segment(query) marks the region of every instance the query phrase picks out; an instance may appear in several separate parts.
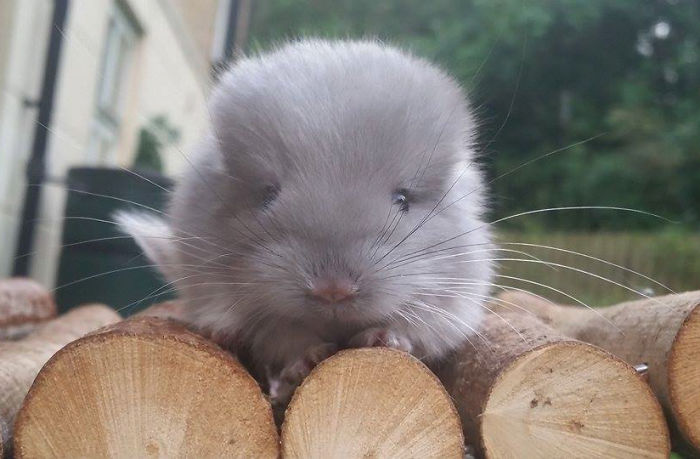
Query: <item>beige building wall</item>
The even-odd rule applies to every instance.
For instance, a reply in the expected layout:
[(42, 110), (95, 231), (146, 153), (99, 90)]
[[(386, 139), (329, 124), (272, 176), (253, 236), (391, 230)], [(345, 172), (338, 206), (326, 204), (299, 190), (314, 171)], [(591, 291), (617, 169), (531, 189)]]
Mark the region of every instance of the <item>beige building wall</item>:
[[(228, 4), (231, 0), (171, 0), (175, 8), (183, 19), (187, 27), (191, 32), (194, 42), (202, 56), (209, 56), (213, 46), (214, 34), (214, 30), (217, 25), (217, 14), (220, 2)], [(205, 71), (209, 72), (209, 64), (207, 63)], [(222, 12), (224, 16), (227, 11)]]
[[(192, 0), (72, 0), (68, 14), (57, 84), (52, 127), (47, 149), (47, 171), (50, 181), (43, 189), (40, 210), (41, 225), (37, 226), (31, 275), (47, 285), (54, 285), (60, 245), (62, 218), (66, 194), (63, 182), (70, 167), (83, 165), (118, 166), (127, 167), (132, 164), (140, 129), (155, 116), (164, 115), (180, 134), (178, 142), (165, 150), (162, 155), (166, 173), (175, 175), (187, 162), (185, 158), (192, 146), (203, 133), (207, 124), (206, 98), (209, 86), (209, 55), (205, 48), (211, 45), (203, 31), (209, 22), (214, 23), (217, 1), (196, 2)], [(128, 13), (140, 32), (134, 43), (125, 72), (120, 126), (115, 149), (106, 157), (95, 156), (90, 148), (95, 122), (99, 82), (110, 19), (117, 7)], [(27, 61), (21, 67), (10, 65), (9, 78), (25, 82), (12, 104), (15, 110), (23, 94), (38, 89), (28, 81), (40, 79), (45, 51), (38, 51), (38, 47), (45, 47), (51, 13), (51, 2), (35, 0), (0, 0), (0, 7), (14, 9), (11, 21), (14, 27), (12, 48)], [(0, 118), (0, 167), (6, 163), (14, 166), (13, 177), (22, 176), (29, 147), (6, 149), (1, 142), (4, 131), (11, 129), (6, 119)], [(4, 236), (0, 256), (0, 275), (6, 275), (11, 270), (13, 247)], [(13, 185), (16, 192), (2, 205), (16, 208), (20, 205), (24, 187), (21, 183)], [(17, 217), (3, 224), (2, 231), (15, 241)], [(30, 121), (21, 137), (32, 140), (34, 113), (25, 115)], [(8, 151), (21, 151), (23, 160), (10, 156)], [(39, 65), (27, 56), (40, 55)], [(24, 68), (29, 75), (20, 75), (20, 67)], [(12, 142), (22, 144), (23, 140), (14, 138)], [(22, 125), (17, 118), (13, 125)], [(213, 27), (209, 27), (209, 32), (213, 37)]]
[(51, 13), (51, 4), (43, 0), (0, 0), (0, 276), (6, 276), (11, 273), (20, 217), (21, 206), (25, 188), (25, 169), (33, 136), (37, 107), (31, 104), (39, 99), (42, 74), (38, 69), (43, 67)]

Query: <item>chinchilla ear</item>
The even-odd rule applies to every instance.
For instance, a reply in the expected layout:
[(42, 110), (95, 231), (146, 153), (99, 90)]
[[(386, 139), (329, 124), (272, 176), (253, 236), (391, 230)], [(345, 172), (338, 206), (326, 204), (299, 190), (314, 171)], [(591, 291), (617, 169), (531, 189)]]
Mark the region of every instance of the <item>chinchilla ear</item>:
[(137, 244), (143, 251), (149, 260), (158, 265), (163, 273), (167, 275), (168, 271), (167, 267), (172, 266), (175, 262), (173, 240), (174, 235), (169, 225), (162, 219), (144, 212), (136, 212), (120, 211), (114, 214), (114, 219), (123, 232), (133, 237)]

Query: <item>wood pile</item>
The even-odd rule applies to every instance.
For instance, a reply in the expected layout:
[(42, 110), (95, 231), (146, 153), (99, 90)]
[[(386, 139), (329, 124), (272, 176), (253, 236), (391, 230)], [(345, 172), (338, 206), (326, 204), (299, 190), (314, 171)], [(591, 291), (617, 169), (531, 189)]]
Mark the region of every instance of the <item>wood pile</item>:
[[(0, 281), (0, 363), (0, 455), (20, 457), (280, 457), (464, 457), (465, 451), (483, 457), (668, 457), (671, 448), (666, 420), (700, 451), (700, 292), (654, 298), (595, 310), (556, 305), (538, 296), (508, 291), (488, 307), (493, 310), (470, 341), (445, 361), (430, 368), (406, 353), (384, 348), (351, 349), (340, 352), (318, 365), (295, 392), (278, 435), (269, 402), (261, 388), (236, 357), (178, 322), (182, 306), (174, 301), (125, 320), (104, 305), (85, 305), (57, 318), (50, 293), (27, 280)], [(3, 333), (3, 328), (17, 326), (19, 316), (32, 325), (32, 331), (19, 339), (7, 340), (23, 333)], [(642, 374), (633, 366), (645, 363), (649, 374)]]
[(642, 364), (648, 368), (648, 377), (650, 386), (672, 419), (671, 425), (677, 428), (687, 442), (700, 452), (700, 291), (675, 294), (628, 302), (602, 308), (591, 309), (575, 306), (557, 305), (533, 294), (511, 291), (500, 295), (499, 301), (489, 306), (492, 310), (500, 311), (519, 307), (521, 313), (535, 316), (563, 334), (595, 345), (633, 364)]
[(9, 279), (0, 279), (0, 340), (18, 339), (26, 335), (43, 322), (56, 316), (57, 310), (56, 305), (51, 295), (39, 284), (31, 279), (21, 278), (11, 278)]
[[(111, 309), (103, 305), (86, 305), (74, 309), (61, 317), (48, 321), (20, 341), (0, 341), (0, 433), (2, 437), (0, 443), (0, 454), (11, 450), (12, 428), (17, 414), (30, 387), (45, 363), (64, 346), (92, 330), (119, 320), (119, 315)], [(73, 389), (65, 388), (68, 392)]]

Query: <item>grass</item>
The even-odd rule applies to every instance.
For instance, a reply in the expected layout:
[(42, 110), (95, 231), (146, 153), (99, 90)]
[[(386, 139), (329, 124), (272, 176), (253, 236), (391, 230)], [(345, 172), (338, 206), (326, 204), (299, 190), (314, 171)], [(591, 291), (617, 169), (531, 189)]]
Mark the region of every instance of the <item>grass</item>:
[[(521, 233), (503, 232), (497, 237), (503, 248), (523, 251), (546, 262), (563, 266), (547, 265), (538, 262), (518, 261), (501, 261), (499, 273), (505, 276), (517, 277), (549, 286), (562, 291), (592, 306), (600, 306), (642, 297), (638, 292), (651, 296), (669, 292), (655, 282), (663, 284), (676, 292), (700, 289), (700, 233), (549, 233)], [(574, 303), (574, 300), (556, 291), (527, 282), (514, 280), (501, 277), (496, 282), (525, 289), (562, 303)], [(510, 243), (545, 245), (569, 251), (578, 252), (610, 262), (640, 273), (639, 275), (605, 263), (564, 251)], [(528, 259), (527, 255), (504, 252), (497, 257)]]

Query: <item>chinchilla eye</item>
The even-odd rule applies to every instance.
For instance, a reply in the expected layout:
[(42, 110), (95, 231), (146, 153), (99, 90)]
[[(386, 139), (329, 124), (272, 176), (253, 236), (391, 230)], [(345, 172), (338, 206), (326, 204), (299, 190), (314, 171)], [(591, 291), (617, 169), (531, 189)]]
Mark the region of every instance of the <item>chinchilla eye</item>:
[(278, 195), (280, 190), (278, 186), (274, 185), (269, 185), (264, 188), (263, 195), (262, 208), (266, 208), (274, 202)]
[(394, 192), (392, 196), (393, 203), (400, 206), (400, 210), (403, 212), (407, 212), (409, 209), (408, 192), (404, 189), (399, 189)]

